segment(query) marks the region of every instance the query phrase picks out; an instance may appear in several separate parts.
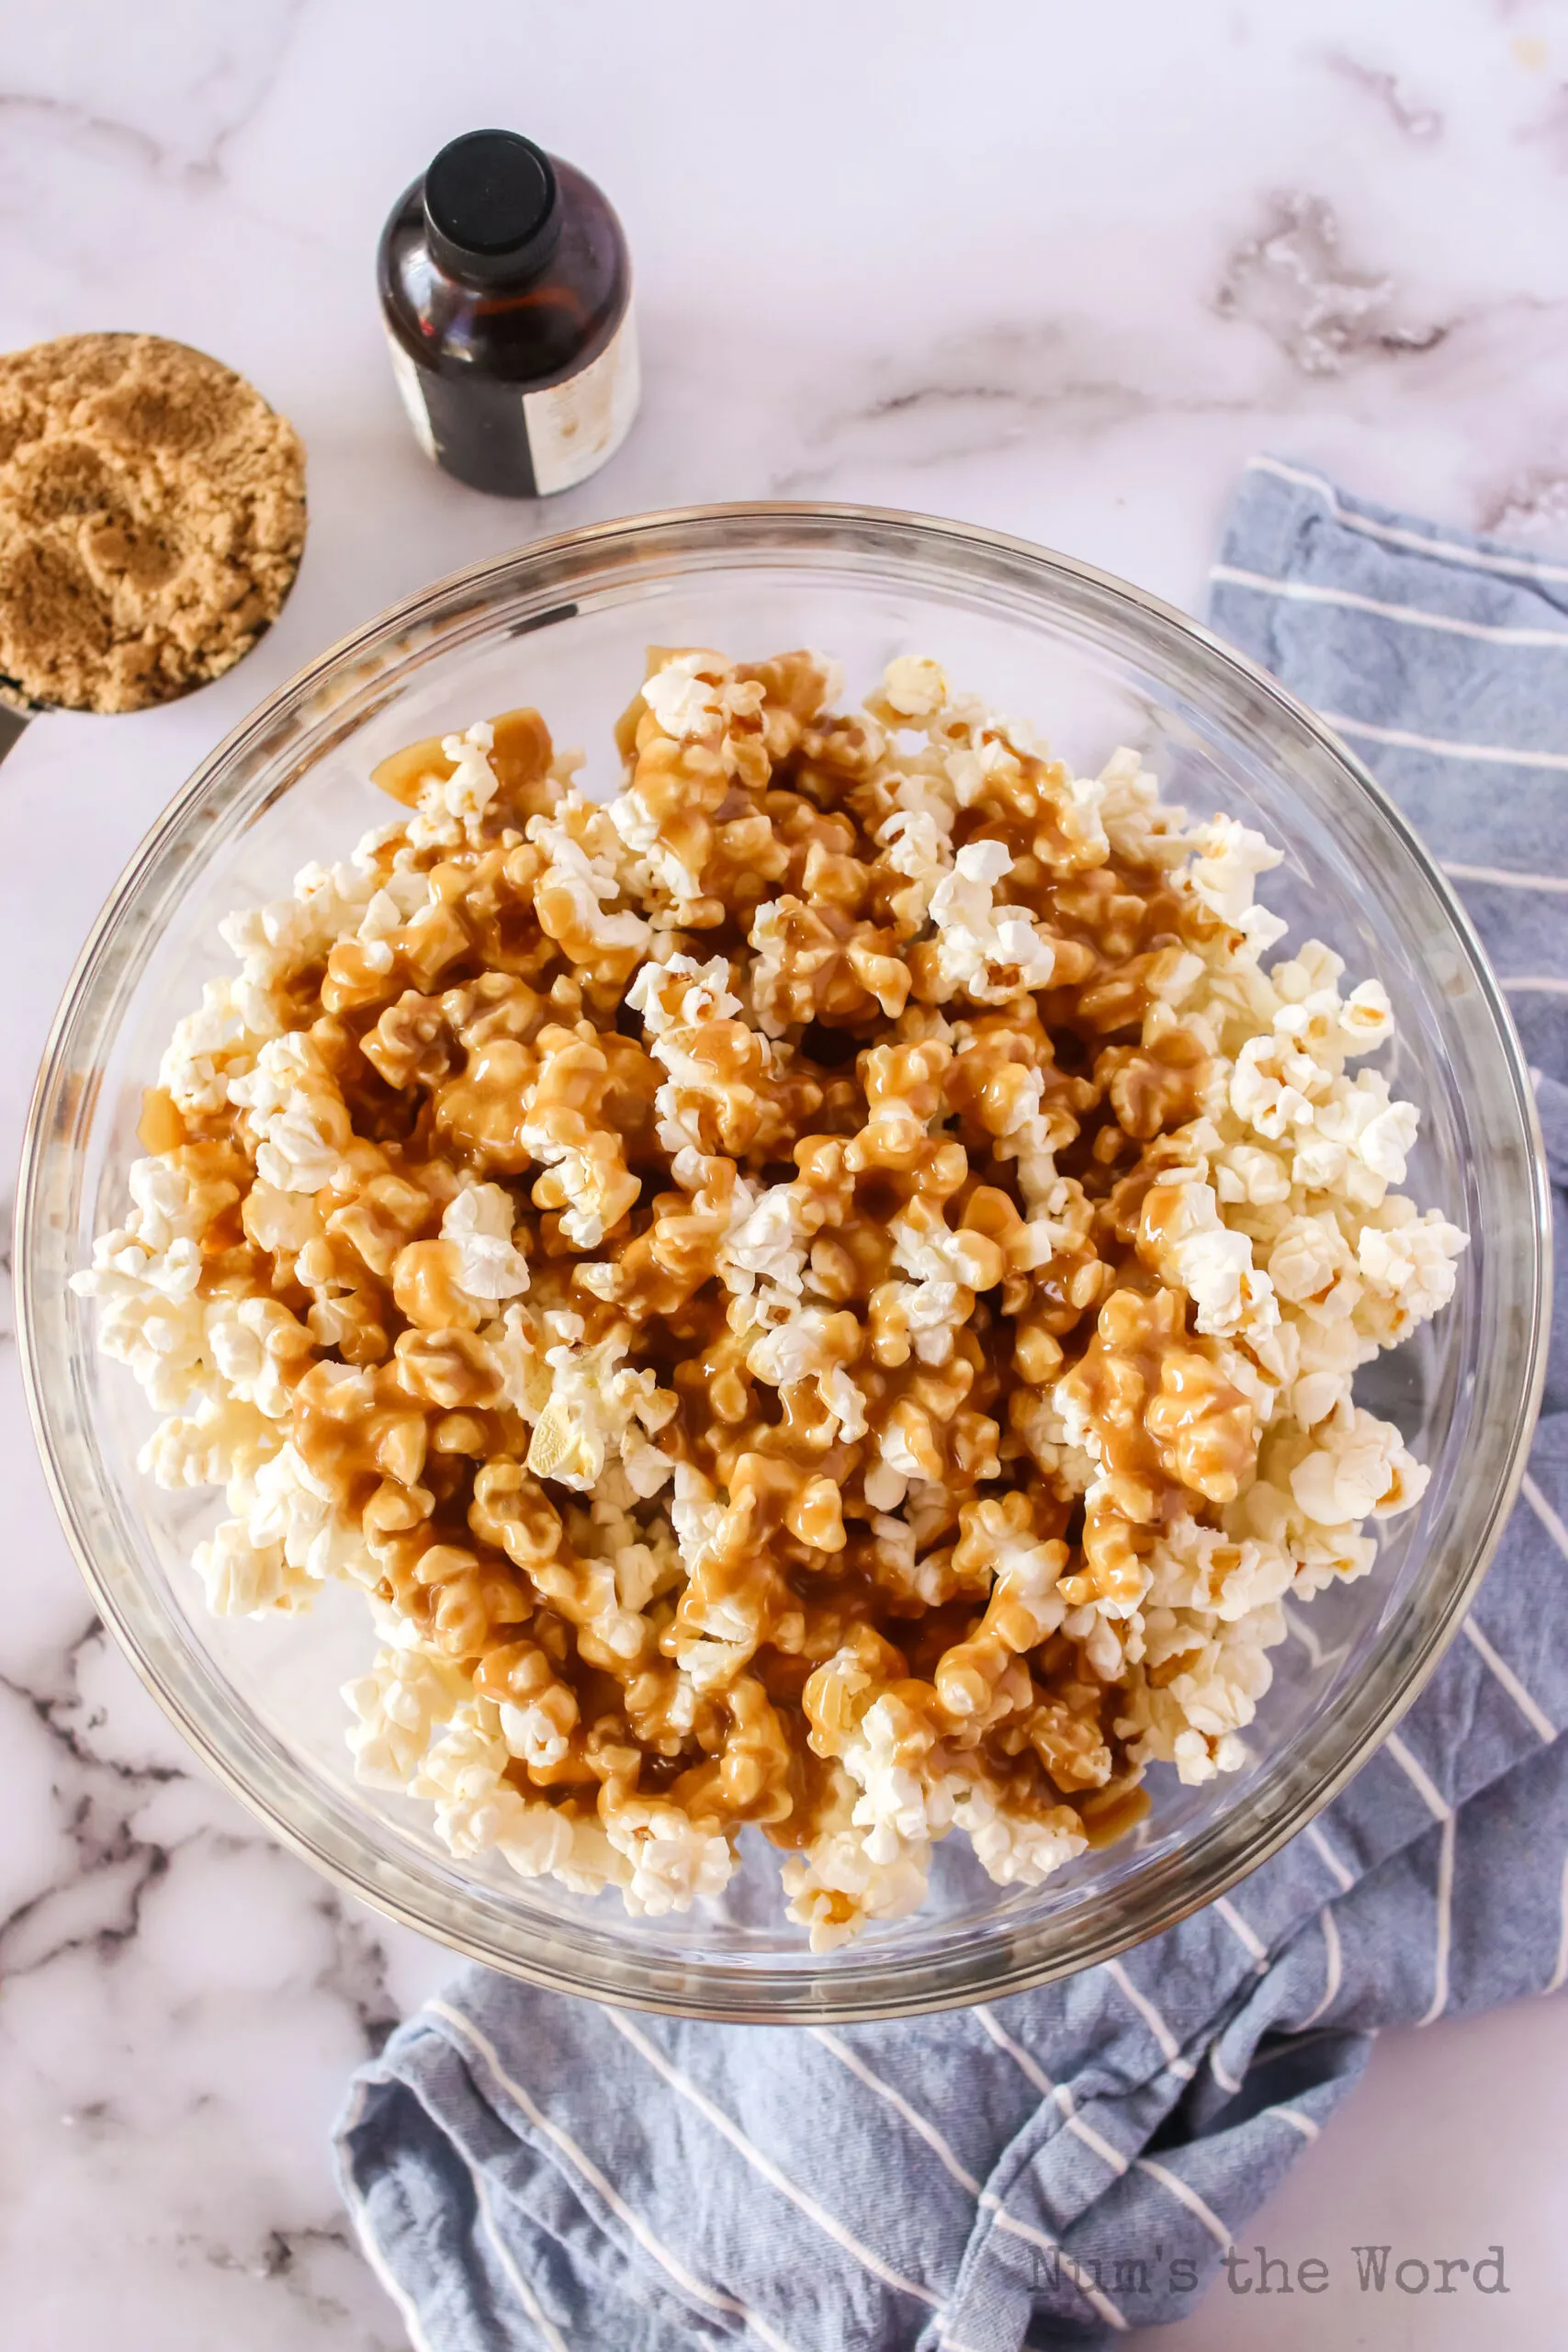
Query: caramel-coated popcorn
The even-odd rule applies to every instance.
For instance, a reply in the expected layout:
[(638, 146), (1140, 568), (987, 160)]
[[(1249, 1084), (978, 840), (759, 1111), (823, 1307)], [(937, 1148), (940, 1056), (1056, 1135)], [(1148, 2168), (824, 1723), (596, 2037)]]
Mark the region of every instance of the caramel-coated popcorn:
[(1277, 852), (1230, 818), (1190, 824), (1127, 750), (1076, 778), (1025, 729), (953, 692), (934, 660), (897, 659), (861, 710), (839, 712), (836, 666), (807, 652), (741, 665), (702, 649), (660, 650), (617, 732), (626, 777), (607, 808), (581, 798), (536, 713), (516, 711), (399, 752), (376, 775), (410, 813), (222, 930), (239, 965), (177, 1028), (149, 1102), (126, 1227), (102, 1237), (78, 1287), (98, 1298), (100, 1345), (132, 1366), (163, 1419), (142, 1462), (164, 1486), (223, 1485), (229, 1511), (196, 1555), (214, 1610), (296, 1611), (331, 1577), (362, 1584), (384, 1646), (346, 1694), (360, 1778), (428, 1801), (447, 1846), (659, 1915), (721, 1895), (748, 1823), (784, 1849), (790, 1911), (819, 1951), (920, 1902), (932, 1841), (958, 1828), (998, 1883), (1032, 1886), (1131, 1813), (1145, 1767), (1163, 1760), (1191, 1782), (1236, 1767), (1284, 1625), (1280, 1604), (1371, 1566), (1364, 1522), (1414, 1505), (1427, 1473), (1351, 1393), (1356, 1369), (1447, 1303), (1464, 1235), (1399, 1194), (1417, 1114), (1353, 1061), (1390, 1036), (1388, 999), (1315, 942), (1265, 968), (1283, 928), (1253, 897)]

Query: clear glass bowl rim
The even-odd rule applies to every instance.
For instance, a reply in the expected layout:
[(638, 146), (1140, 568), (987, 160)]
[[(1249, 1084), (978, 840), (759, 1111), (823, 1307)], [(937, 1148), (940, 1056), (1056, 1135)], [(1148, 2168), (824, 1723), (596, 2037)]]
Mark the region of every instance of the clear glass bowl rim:
[[(1220, 1897), (1307, 1825), (1393, 1730), (1428, 1679), (1475, 1595), (1518, 1490), (1545, 1375), (1550, 1300), (1551, 1192), (1529, 1072), (1503, 996), (1461, 902), (1403, 816), (1345, 743), (1265, 670), (1160, 598), (1079, 560), (976, 525), (857, 503), (766, 501), (661, 510), (559, 533), (449, 574), (369, 620), (282, 684), (214, 749), (152, 826), (112, 889), (70, 978), (49, 1036), (27, 1121), (19, 1180), (16, 1283), (24, 1392), (55, 1510), (99, 1611), (152, 1695), (219, 1779), (289, 1849), (372, 1906), (473, 1961), (547, 1987), (662, 2013), (730, 2021), (823, 2023), (888, 2018), (1002, 1997), (1115, 1957)], [(1248, 1798), (1097, 1908), (1060, 1924), (1002, 1923), (962, 1959), (908, 1970), (895, 1947), (839, 1953), (821, 1973), (733, 1968), (719, 1961), (651, 1962), (628, 1943), (586, 1951), (565, 1920), (525, 1953), (500, 1942), (415, 1870), (367, 1850), (219, 1711), (197, 1704), (152, 1639), (141, 1596), (96, 1556), (73, 1487), (71, 1455), (91, 1442), (51, 1409), (59, 1400), (61, 1299), (31, 1277), (50, 1209), (48, 1181), (73, 1080), (84, 1038), (103, 1039), (88, 1011), (93, 986), (147, 878), (182, 835), (190, 816), (269, 741), (275, 767), (303, 713), (350, 705), (393, 674), (394, 661), (507, 594), (542, 598), (525, 627), (543, 627), (561, 610), (542, 596), (659, 555), (676, 566), (771, 549), (807, 561), (815, 549), (851, 543), (895, 559), (952, 557), (962, 568), (1061, 598), (1095, 598), (1197, 664), (1227, 667), (1270, 707), (1272, 718), (1325, 753), (1400, 842), (1438, 899), (1498, 1035), (1524, 1155), (1513, 1229), (1528, 1261), (1516, 1286), (1525, 1304), (1512, 1424), (1483, 1467), (1464, 1555), (1438, 1562), (1412, 1597), (1421, 1622), (1406, 1627), (1393, 1672), (1368, 1674), (1314, 1735), (1297, 1770), (1274, 1778), (1272, 1803)], [(313, 728), (311, 754), (280, 780), (264, 764), (239, 785), (253, 817), (328, 746)]]

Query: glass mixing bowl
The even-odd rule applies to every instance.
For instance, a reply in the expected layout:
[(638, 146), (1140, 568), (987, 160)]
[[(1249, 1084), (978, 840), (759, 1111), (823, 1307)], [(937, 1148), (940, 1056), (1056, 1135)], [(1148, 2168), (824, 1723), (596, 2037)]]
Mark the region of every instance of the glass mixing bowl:
[[(758, 505), (653, 515), (563, 535), (451, 578), (367, 626), (271, 697), (209, 758), (149, 834), (109, 901), (72, 978), (41, 1071), (26, 1151), (20, 1216), (21, 1325), (32, 1409), (59, 1512), (98, 1604), (152, 1690), (211, 1766), (290, 1846), (375, 1905), (478, 1961), (568, 1991), (709, 2018), (814, 2021), (893, 2015), (1001, 1996), (1113, 1955), (1223, 1893), (1303, 1825), (1398, 1720), (1456, 1627), (1485, 1567), (1519, 1478), (1541, 1374), (1547, 1197), (1526, 1069), (1495, 980), (1453, 896), (1401, 818), (1348, 752), (1268, 676), (1157, 601), (1077, 562), (974, 527), (863, 509)], [(1388, 989), (1398, 1019), (1388, 1074), (1423, 1113), (1408, 1189), (1470, 1231), (1451, 1308), (1361, 1378), (1364, 1399), (1397, 1421), (1434, 1474), (1421, 1509), (1387, 1525), (1375, 1572), (1297, 1611), (1238, 1773), (1194, 1789), (1155, 1769), (1147, 1816), (1120, 1842), (1086, 1854), (1035, 1891), (994, 1887), (956, 1837), (941, 1847), (927, 1908), (827, 1957), (783, 1917), (773, 1849), (760, 1846), (716, 1910), (655, 1920), (446, 1854), (421, 1804), (355, 1785), (338, 1685), (366, 1668), (375, 1643), (359, 1592), (329, 1588), (310, 1616), (257, 1623), (209, 1618), (188, 1555), (218, 1498), (162, 1494), (135, 1466), (152, 1417), (130, 1375), (95, 1352), (93, 1309), (67, 1289), (97, 1229), (120, 1222), (141, 1098), (175, 1023), (227, 960), (215, 934), (224, 912), (287, 893), (302, 863), (339, 855), (389, 811), (367, 775), (391, 750), (503, 707), (536, 702), (559, 742), (588, 747), (587, 786), (607, 794), (618, 776), (610, 731), (652, 643), (711, 643), (748, 658), (806, 642), (841, 657), (858, 694), (897, 652), (932, 652), (964, 687), (1036, 719), (1068, 761), (1096, 768), (1118, 741), (1139, 747), (1175, 800), (1246, 818), (1287, 852), (1264, 898)]]

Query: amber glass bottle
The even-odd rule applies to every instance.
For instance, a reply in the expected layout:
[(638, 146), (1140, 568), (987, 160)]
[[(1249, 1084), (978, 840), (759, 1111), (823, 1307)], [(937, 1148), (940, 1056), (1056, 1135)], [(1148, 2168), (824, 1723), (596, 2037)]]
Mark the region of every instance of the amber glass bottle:
[(513, 132), (488, 129), (467, 134), (444, 148), (394, 209), (379, 243), (378, 287), (395, 372), (414, 431), (426, 453), (464, 483), (506, 496), (543, 496), (570, 488), (598, 469), (620, 445), (637, 413), (639, 384), (628, 254), (620, 223), (602, 192), (586, 175)]

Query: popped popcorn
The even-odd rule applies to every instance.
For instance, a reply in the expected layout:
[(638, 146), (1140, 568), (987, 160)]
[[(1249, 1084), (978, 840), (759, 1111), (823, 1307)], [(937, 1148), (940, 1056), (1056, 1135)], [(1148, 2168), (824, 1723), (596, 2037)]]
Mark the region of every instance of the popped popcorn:
[(513, 711), (407, 748), (376, 772), (408, 813), (221, 930), (239, 968), (208, 984), (163, 1057), (126, 1216), (75, 1281), (162, 1418), (141, 1459), (161, 1486), (222, 1489), (226, 1513), (194, 1555), (215, 1611), (292, 1613), (331, 1580), (362, 1588), (381, 1647), (345, 1694), (360, 1779), (425, 1800), (448, 1848), (660, 1916), (722, 1899), (749, 1826), (782, 1846), (788, 1912), (821, 1951), (919, 1905), (936, 1842), (958, 1833), (998, 1884), (1034, 1887), (1125, 1816), (1153, 1765), (1199, 1782), (1239, 1766), (1292, 1600), (1370, 1570), (1369, 1523), (1416, 1505), (1427, 1478), (1396, 1430), (1355, 1403), (1357, 1371), (1449, 1303), (1465, 1235), (1400, 1193), (1418, 1120), (1362, 1060), (1393, 1034), (1387, 994), (1315, 941), (1267, 966), (1282, 927), (1253, 895), (1279, 853), (1229, 816), (1192, 824), (1129, 750), (1081, 778), (921, 656), (898, 657), (859, 711), (839, 711), (837, 665), (806, 652), (746, 665), (704, 648), (660, 651), (618, 733), (625, 785), (607, 808), (581, 797), (536, 712)]

